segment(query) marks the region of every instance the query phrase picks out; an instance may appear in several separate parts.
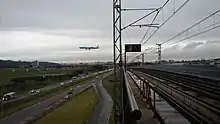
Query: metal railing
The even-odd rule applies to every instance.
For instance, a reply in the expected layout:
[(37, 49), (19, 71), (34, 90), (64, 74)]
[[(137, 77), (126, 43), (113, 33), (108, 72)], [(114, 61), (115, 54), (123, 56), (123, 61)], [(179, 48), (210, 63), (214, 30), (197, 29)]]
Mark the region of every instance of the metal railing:
[[(183, 112), (188, 115), (188, 118), (190, 116), (191, 120), (192, 118), (194, 122), (201, 123), (208, 123), (212, 124), (214, 123), (218, 123), (220, 118), (219, 117), (219, 110), (217, 110), (200, 100), (195, 97), (180, 90), (176, 88), (171, 85), (166, 85), (169, 84), (165, 81), (157, 78), (150, 75), (133, 71), (131, 72), (134, 74), (146, 83), (148, 83), (144, 80), (147, 80), (152, 83), (155, 87), (154, 86), (154, 90), (162, 96), (163, 96), (170, 101), (175, 104), (177, 105), (174, 105), (183, 111), (181, 112)], [(141, 79), (141, 76), (145, 78), (146, 79)]]
[(124, 85), (125, 83), (124, 88), (125, 88), (124, 91), (124, 108), (126, 113), (125, 114), (126, 117), (125, 117), (127, 124), (128, 122), (132, 124), (133, 124), (137, 122), (137, 120), (140, 120), (142, 116), (142, 113), (139, 108), (133, 93), (130, 85), (129, 82), (126, 72), (124, 70)]

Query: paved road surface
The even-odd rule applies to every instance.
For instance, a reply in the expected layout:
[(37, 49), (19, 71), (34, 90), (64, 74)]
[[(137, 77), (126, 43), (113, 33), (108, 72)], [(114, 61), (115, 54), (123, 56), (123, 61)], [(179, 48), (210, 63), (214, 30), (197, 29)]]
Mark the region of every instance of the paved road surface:
[(110, 116), (110, 115), (112, 111), (113, 102), (111, 98), (105, 89), (102, 84), (102, 81), (99, 82), (95, 84), (95, 85), (100, 97), (99, 102), (89, 119), (88, 118), (87, 124), (108, 124), (108, 123)]
[[(50, 85), (47, 86), (40, 89), (38, 89), (42, 92), (52, 89), (53, 89), (60, 86), (60, 83), (62, 83), (67, 84), (73, 82), (70, 80), (66, 80), (68, 81), (64, 81), (62, 82)], [(32, 95), (35, 95), (33, 94), (29, 94), (31, 93), (28, 92), (24, 93), (16, 95), (16, 98), (14, 99), (8, 100), (10, 101), (5, 101), (3, 102), (4, 104), (7, 103), (22, 99), (23, 99)]]
[[(75, 80), (81, 79), (82, 78), (86, 78), (84, 77), (81, 77), (77, 78), (72, 81), (72, 79), (68, 80), (58, 83), (50, 85), (47, 86), (40, 89), (38, 89), (42, 92), (52, 89), (56, 88), (60, 86), (60, 83), (64, 83), (64, 85), (68, 84), (74, 81)], [(17, 98), (6, 101), (3, 102), (4, 104), (7, 103), (22, 99), (26, 98), (32, 95), (35, 95), (33, 94), (29, 94), (31, 93), (27, 92), (25, 93), (24, 93), (16, 95), (16, 97)], [(93, 74), (93, 73), (89, 75), (86, 76), (92, 76)]]
[[(36, 116), (41, 114), (43, 112), (56, 105), (59, 105), (56, 103), (58, 103), (62, 100), (63, 100), (68, 91), (63, 93), (62, 93), (50, 98), (36, 104), (18, 112), (11, 115), (1, 120), (0, 119), (0, 124), (21, 124), (25, 123), (25, 121), (32, 119)], [(73, 95), (74, 95), (93, 85), (92, 81), (88, 81), (87, 83), (77, 86), (74, 91)]]

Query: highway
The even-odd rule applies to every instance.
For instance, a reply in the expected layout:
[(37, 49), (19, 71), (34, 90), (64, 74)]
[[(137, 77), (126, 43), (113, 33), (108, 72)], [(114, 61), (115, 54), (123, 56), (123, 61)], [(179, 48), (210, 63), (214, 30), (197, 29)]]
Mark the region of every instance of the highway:
[(109, 119), (112, 111), (113, 103), (112, 99), (111, 98), (105, 89), (102, 84), (102, 79), (101, 81), (95, 84), (95, 86), (99, 95), (99, 102), (95, 109), (89, 118), (87, 122), (87, 124), (108, 124)]
[[(38, 116), (45, 111), (51, 108), (51, 107), (58, 106), (61, 101), (65, 99), (64, 98), (68, 91), (62, 93), (45, 100), (29, 107), (23, 110), (17, 112), (1, 120), (0, 121), (1, 124), (23, 124), (28, 121), (32, 119), (34, 119), (34, 117)], [(78, 86), (74, 89), (73, 96), (91, 86), (94, 85), (91, 80), (86, 83)]]
[[(38, 91), (39, 89), (41, 93), (42, 92), (52, 89), (56, 88), (62, 85), (59, 84), (62, 83), (63, 83), (65, 84), (63, 85), (68, 84), (72, 82), (72, 80), (68, 80), (66, 81), (60, 82), (60, 83), (52, 84), (42, 88), (38, 89)], [(35, 93), (31, 94), (29, 92), (25, 92), (27, 93), (17, 94), (15, 99), (13, 99), (6, 101), (3, 102), (4, 104), (18, 100), (26, 98), (32, 95), (35, 95), (33, 94)]]
[[(81, 77), (77, 77), (77, 78), (73, 80), (74, 79), (70, 79), (59, 83), (52, 84), (42, 88), (38, 89), (38, 91), (39, 89), (41, 93), (42, 92), (56, 88), (62, 86), (59, 84), (64, 83), (64, 85), (71, 83), (75, 80), (76, 80), (87, 77), (87, 76), (91, 76), (94, 74), (92, 73), (84, 77), (83, 76)], [(33, 94), (35, 93), (31, 94), (28, 92), (24, 92), (26, 93), (18, 94), (17, 94), (15, 99), (12, 99), (7, 101), (3, 101), (3, 105), (4, 104), (18, 100), (26, 98), (32, 95), (35, 95)]]

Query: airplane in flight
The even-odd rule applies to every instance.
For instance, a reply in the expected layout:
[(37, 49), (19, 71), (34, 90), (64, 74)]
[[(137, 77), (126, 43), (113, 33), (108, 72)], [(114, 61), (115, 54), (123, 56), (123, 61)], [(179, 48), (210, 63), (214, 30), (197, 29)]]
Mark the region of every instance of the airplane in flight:
[(80, 47), (78, 48), (88, 50), (95, 49), (99, 49), (100, 48), (99, 45), (95, 47)]

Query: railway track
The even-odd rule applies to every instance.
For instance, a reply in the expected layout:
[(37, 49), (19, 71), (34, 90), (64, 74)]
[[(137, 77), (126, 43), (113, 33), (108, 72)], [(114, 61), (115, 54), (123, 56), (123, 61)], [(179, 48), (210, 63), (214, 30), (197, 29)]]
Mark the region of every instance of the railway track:
[(214, 80), (204, 78), (194, 77), (196, 76), (185, 75), (174, 73), (162, 71), (149, 69), (139, 69), (137, 70), (154, 76), (177, 85), (183, 87), (181, 88), (185, 88), (187, 90), (191, 90), (195, 92), (199, 93), (198, 97), (201, 96), (206, 96), (208, 100), (208, 98), (211, 98), (215, 100), (213, 101), (219, 101), (220, 103), (220, 88), (219, 86), (220, 82), (218, 82)]
[[(215, 98), (219, 98), (218, 93), (219, 93), (218, 88), (220, 87), (215, 87), (213, 86), (218, 84), (216, 82), (211, 85), (208, 85), (208, 83), (203, 83), (203, 80), (185, 76), (171, 73), (151, 70), (146, 70), (134, 69), (137, 71), (132, 71), (132, 74), (133, 73), (140, 78), (144, 78), (144, 80), (146, 79), (151, 82), (155, 82), (152, 84), (155, 85), (158, 92), (169, 100), (173, 103), (175, 103), (175, 106), (181, 110), (189, 119), (193, 120), (193, 123), (215, 124), (219, 124), (220, 122), (220, 104), (219, 99)], [(208, 91), (207, 88), (211, 88)], [(213, 96), (211, 97), (208, 96)]]

